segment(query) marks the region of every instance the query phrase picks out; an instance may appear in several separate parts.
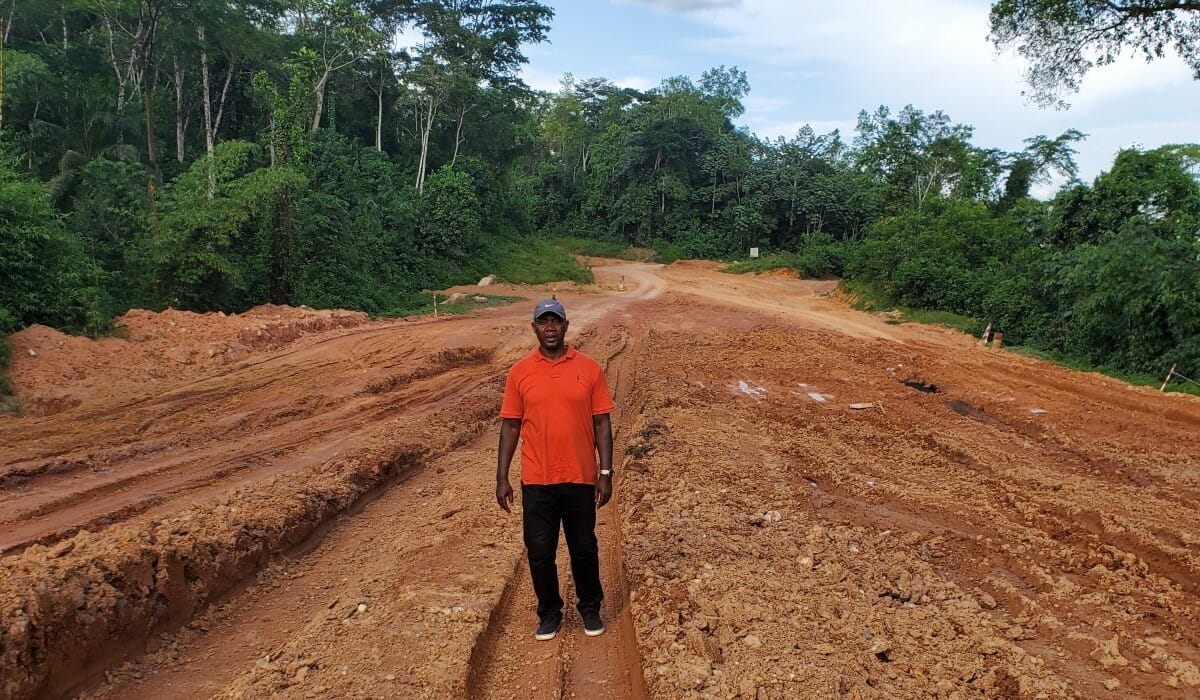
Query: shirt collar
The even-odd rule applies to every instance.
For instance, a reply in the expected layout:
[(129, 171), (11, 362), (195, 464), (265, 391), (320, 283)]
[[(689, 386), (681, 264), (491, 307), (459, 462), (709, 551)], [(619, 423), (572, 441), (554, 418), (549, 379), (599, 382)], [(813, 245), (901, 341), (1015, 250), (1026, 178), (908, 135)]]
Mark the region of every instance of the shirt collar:
[(537, 360), (546, 362), (555, 363), (566, 361), (574, 358), (576, 354), (576, 351), (574, 347), (568, 344), (567, 349), (564, 355), (556, 360), (550, 360), (543, 355), (540, 351), (540, 347), (533, 350), (533, 354)]

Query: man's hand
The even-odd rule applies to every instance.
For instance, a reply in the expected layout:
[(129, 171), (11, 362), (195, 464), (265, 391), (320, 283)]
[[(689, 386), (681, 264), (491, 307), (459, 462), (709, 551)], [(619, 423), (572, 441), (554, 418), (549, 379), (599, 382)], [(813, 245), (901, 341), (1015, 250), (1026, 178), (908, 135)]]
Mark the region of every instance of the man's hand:
[(612, 479), (611, 475), (600, 475), (596, 487), (596, 507), (601, 508), (609, 502), (612, 494)]
[(513, 488), (507, 479), (497, 482), (496, 493), (497, 504), (506, 512), (511, 513), (511, 509), (514, 499)]

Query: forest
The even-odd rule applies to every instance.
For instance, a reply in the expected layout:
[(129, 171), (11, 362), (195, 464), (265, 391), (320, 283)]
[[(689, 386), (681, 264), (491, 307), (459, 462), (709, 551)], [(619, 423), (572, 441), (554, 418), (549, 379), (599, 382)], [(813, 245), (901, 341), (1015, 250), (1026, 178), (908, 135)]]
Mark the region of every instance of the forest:
[[(526, 47), (549, 40), (555, 11), (533, 0), (6, 0), (0, 9), (0, 334), (38, 323), (93, 336), (111, 331), (112, 319), (130, 308), (239, 311), (264, 303), (350, 308), (381, 315), (410, 313), (423, 304), (420, 292), (474, 280), (511, 263), (533, 282), (541, 274), (563, 277), (554, 260), (568, 248), (595, 250), (652, 249), (660, 262), (689, 257), (741, 261), (751, 246), (765, 251), (759, 266), (791, 267), (807, 276), (838, 277), (854, 293), (879, 305), (942, 311), (1003, 329), (1006, 341), (1069, 363), (1130, 375), (1200, 374), (1200, 145), (1124, 149), (1092, 183), (1079, 181), (1074, 156), (1083, 132), (1030, 136), (1015, 153), (974, 143), (973, 128), (932, 107), (864, 106), (852, 135), (803, 128), (790, 138), (763, 139), (736, 125), (751, 84), (739, 68), (720, 64), (696, 76), (669, 76), (647, 92), (620, 87), (604, 77), (564, 76), (558, 92), (535, 92), (520, 79)], [(994, 41), (1046, 40), (1021, 6), (1045, 4), (1010, 0), (992, 7)], [(1036, 184), (1066, 182), (1048, 201), (1030, 196)], [(415, 46), (398, 46), (399, 33), (423, 37)], [(8, 363), (7, 346), (0, 342), (0, 367)]]

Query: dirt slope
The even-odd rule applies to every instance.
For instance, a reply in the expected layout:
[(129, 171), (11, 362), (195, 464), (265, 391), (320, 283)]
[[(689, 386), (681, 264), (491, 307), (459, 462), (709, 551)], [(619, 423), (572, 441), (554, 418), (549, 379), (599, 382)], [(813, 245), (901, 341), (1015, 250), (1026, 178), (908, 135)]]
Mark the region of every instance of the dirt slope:
[(498, 511), (492, 499), (497, 411), (506, 368), (532, 348), (527, 303), (435, 319), (372, 322), (360, 314), (265, 306), (240, 316), (130, 312), (125, 336), (90, 342), (35, 327), (13, 336), (14, 377), (26, 414), (0, 420), (0, 697), (233, 697), (594, 698), (1195, 697), (1200, 691), (1200, 518), (1200, 403), (980, 347), (962, 334), (859, 314), (829, 296), (832, 284), (769, 276), (728, 276), (701, 262), (661, 266), (594, 261), (598, 285), (503, 289), (531, 300), (556, 292), (571, 314), (570, 339), (606, 366), (617, 403), (617, 498), (600, 516), (607, 635), (586, 639), (573, 618), (554, 642), (537, 643), (517, 518)]

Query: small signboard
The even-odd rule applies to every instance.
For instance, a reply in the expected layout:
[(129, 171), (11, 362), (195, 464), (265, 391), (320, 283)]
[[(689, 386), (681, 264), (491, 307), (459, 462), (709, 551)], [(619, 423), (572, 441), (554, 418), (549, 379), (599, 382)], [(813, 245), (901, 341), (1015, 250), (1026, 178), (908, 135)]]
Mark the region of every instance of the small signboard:
[(759, 256), (759, 248), (757, 247), (754, 247), (750, 248), (750, 257), (753, 258), (758, 258)]

